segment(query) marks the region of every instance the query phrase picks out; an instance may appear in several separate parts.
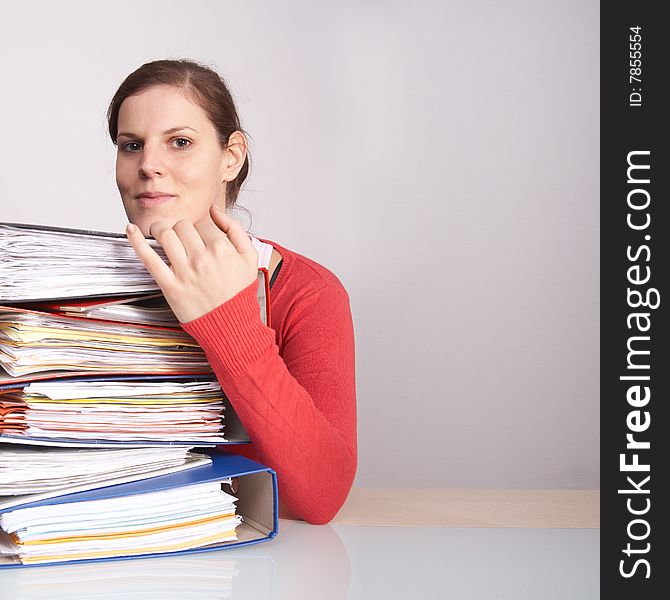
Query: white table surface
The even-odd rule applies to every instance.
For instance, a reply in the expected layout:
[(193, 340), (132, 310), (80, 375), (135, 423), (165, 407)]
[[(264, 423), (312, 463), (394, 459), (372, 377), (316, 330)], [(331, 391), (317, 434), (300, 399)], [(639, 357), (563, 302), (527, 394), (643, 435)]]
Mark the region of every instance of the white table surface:
[(76, 565), (21, 568), (0, 571), (0, 598), (9, 600), (114, 599), (206, 600), (225, 598), (262, 600), (307, 599), (323, 600), (356, 599), (374, 600), (383, 598), (459, 600), (480, 599), (574, 599), (587, 600), (599, 598), (599, 529), (466, 528), (442, 527), (336, 525), (314, 526), (301, 522), (280, 520), (280, 532), (273, 541), (252, 546), (177, 557), (102, 562)]

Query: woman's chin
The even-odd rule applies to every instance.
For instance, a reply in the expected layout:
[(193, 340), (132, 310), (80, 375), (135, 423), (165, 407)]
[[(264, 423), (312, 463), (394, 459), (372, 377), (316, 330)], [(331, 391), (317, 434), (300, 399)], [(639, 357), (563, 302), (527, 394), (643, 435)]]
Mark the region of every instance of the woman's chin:
[(177, 211), (133, 211), (127, 214), (129, 222), (135, 224), (140, 230), (145, 237), (153, 237), (150, 232), (151, 226), (155, 223), (160, 222), (161, 227), (172, 227), (178, 222), (182, 220), (190, 221), (192, 223), (196, 223), (203, 219), (209, 219), (209, 214), (206, 209), (203, 214), (183, 214), (181, 211), (178, 215), (173, 213)]

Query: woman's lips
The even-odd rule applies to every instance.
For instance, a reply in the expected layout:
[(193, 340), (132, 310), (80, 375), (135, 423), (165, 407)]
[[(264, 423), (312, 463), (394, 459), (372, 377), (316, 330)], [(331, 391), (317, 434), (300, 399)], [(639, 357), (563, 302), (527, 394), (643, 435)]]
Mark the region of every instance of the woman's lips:
[(151, 208), (161, 204), (168, 201), (174, 197), (173, 195), (165, 194), (153, 194), (149, 195), (139, 195), (138, 200), (139, 205), (143, 208)]

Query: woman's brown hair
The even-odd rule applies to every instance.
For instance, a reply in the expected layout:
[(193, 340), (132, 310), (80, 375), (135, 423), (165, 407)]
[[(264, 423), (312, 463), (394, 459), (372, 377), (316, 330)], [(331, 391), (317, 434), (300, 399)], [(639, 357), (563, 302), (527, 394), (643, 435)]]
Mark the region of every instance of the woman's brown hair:
[[(232, 97), (222, 77), (212, 69), (191, 60), (159, 60), (146, 63), (126, 77), (112, 99), (107, 112), (108, 129), (112, 141), (116, 146), (118, 130), (118, 116), (121, 105), (125, 99), (155, 85), (169, 85), (179, 88), (205, 111), (216, 130), (222, 147), (227, 147), (229, 136), (236, 131), (245, 132), (241, 129), (239, 117)], [(249, 173), (249, 156), (248, 151), (243, 166), (235, 179), (226, 185), (226, 209), (235, 205), (241, 186)]]

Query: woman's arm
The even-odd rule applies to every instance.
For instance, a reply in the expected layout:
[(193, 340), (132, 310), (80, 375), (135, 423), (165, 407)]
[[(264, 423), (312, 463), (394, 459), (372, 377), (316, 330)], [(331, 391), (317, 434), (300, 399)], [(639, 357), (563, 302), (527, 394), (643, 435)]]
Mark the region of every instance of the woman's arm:
[(203, 347), (218, 379), (243, 423), (262, 462), (277, 471), (280, 496), (292, 512), (309, 522), (320, 524), (331, 520), (343, 504), (352, 485), (357, 462), (354, 340), (348, 296), (341, 284), (326, 283), (319, 289), (295, 300), (282, 327), (284, 341), (281, 353), (275, 342), (275, 332), (260, 321), (255, 282), (230, 300), (199, 318), (184, 324), (183, 328)]
[(129, 224), (128, 237), (137, 254), (157, 282), (183, 328), (197, 340), (204, 349), (217, 377), (243, 423), (262, 461), (277, 472), (280, 495), (292, 512), (311, 523), (325, 523), (332, 518), (345, 500), (354, 478), (357, 460), (353, 330), (347, 293), (338, 281), (325, 281), (311, 293), (296, 296), (282, 326), (282, 350), (275, 343), (275, 331), (261, 323), (256, 296), (258, 254), (241, 224), (216, 207), (211, 207), (210, 218), (195, 222), (179, 221), (173, 226), (160, 221), (151, 224), (151, 233), (164, 249), (170, 266), (151, 248), (138, 228)]

